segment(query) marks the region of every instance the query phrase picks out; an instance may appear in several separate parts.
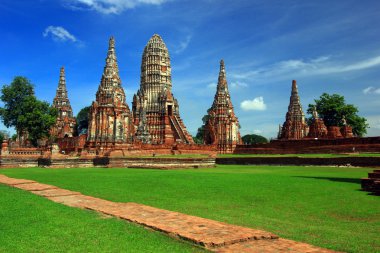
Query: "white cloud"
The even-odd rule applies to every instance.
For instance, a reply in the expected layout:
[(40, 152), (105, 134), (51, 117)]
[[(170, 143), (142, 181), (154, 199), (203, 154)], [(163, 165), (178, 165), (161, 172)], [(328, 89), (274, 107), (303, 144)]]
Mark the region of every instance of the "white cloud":
[(231, 77), (242, 80), (250, 79), (265, 80), (269, 78), (272, 80), (288, 79), (293, 77), (321, 75), (340, 73), (361, 70), (370, 68), (380, 66), (380, 56), (366, 59), (359, 61), (346, 64), (342, 62), (336, 61), (329, 56), (321, 56), (316, 58), (307, 60), (299, 59), (293, 59), (277, 62), (257, 69), (252, 71), (248, 71), (240, 73), (231, 73)]
[(206, 86), (211, 89), (215, 89), (217, 86), (217, 84), (215, 83), (211, 83)]
[(76, 42), (78, 41), (76, 37), (69, 32), (64, 28), (59, 26), (48, 26), (43, 33), (43, 36), (46, 37), (50, 35), (54, 40), (61, 41), (69, 41)]
[(262, 131), (257, 129), (254, 129), (253, 132), (253, 134), (262, 134)]
[(94, 10), (103, 14), (119, 14), (127, 9), (132, 9), (140, 5), (148, 4), (151, 5), (159, 5), (164, 3), (169, 0), (65, 0), (65, 6), (71, 9), (76, 10)]
[(233, 81), (235, 82), (231, 82), (231, 88), (243, 88), (248, 87), (248, 84), (244, 82), (240, 81)]
[(180, 42), (175, 51), (176, 54), (183, 52), (188, 46), (191, 40), (192, 36), (191, 35), (187, 35), (189, 36), (186, 36), (184, 40)]
[(376, 88), (371, 86), (369, 87), (368, 87), (364, 89), (363, 88), (363, 93), (366, 94), (380, 94), (380, 88)]
[(258, 97), (257, 97), (252, 100), (245, 100), (241, 102), (240, 107), (244, 110), (246, 111), (251, 110), (255, 110), (262, 111), (266, 110), (266, 105), (262, 96)]

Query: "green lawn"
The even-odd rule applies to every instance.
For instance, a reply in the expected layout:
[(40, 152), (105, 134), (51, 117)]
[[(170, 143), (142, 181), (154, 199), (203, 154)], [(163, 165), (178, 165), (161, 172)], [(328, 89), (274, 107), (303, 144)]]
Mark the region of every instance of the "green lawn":
[(94, 212), (69, 207), (52, 202), (46, 199), (27, 192), (0, 184), (0, 252), (203, 252), (203, 250), (194, 247), (189, 244), (174, 240), (160, 233), (147, 230), (142, 227), (114, 218), (104, 217)]
[(218, 157), (223, 158), (246, 157), (295, 157), (316, 158), (325, 158), (346, 157), (379, 157), (380, 153), (349, 153), (345, 154), (218, 154), (217, 158)]
[[(157, 207), (255, 228), (263, 229), (277, 234), (282, 237), (305, 242), (324, 247), (347, 252), (380, 252), (378, 233), (380, 229), (380, 198), (360, 191), (360, 178), (365, 177), (371, 169), (363, 168), (314, 167), (280, 166), (218, 166), (217, 168), (207, 169), (175, 170), (117, 169), (102, 169), (98, 168), (82, 169), (3, 169), (0, 173), (13, 177), (31, 179), (113, 201), (136, 202)], [(59, 205), (43, 200), (39, 200), (51, 209)], [(112, 236), (112, 230), (97, 232), (103, 236)], [(47, 221), (52, 222), (61, 216), (51, 215)], [(70, 212), (73, 208), (58, 206)], [(97, 219), (95, 215), (88, 217), (89, 221)], [(56, 230), (61, 230), (53, 224)], [(32, 233), (39, 234), (38, 230)], [(85, 212), (78, 210), (74, 212)]]

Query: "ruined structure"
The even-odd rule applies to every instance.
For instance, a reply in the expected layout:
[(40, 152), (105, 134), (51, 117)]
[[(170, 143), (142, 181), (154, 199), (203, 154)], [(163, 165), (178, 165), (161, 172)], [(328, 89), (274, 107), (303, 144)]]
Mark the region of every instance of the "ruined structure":
[(130, 109), (126, 103), (124, 90), (121, 85), (121, 80), (119, 76), (119, 72), (115, 50), (115, 41), (113, 37), (110, 37), (109, 44), (108, 53), (106, 58), (106, 62), (99, 87), (96, 96), (96, 101), (93, 102), (90, 110), (87, 143), (87, 147), (92, 148), (108, 149), (117, 146), (121, 146), (127, 143), (131, 143), (134, 130)]
[(234, 110), (229, 93), (224, 62), (225, 61), (221, 60), (220, 65), (220, 70), (218, 80), (217, 88), (212, 106), (208, 111), (208, 118), (205, 123), (204, 132), (204, 140), (205, 144), (212, 144), (217, 145), (218, 152), (223, 153), (228, 153), (233, 151), (237, 144), (241, 144), (241, 139), (239, 131), (239, 122), (234, 112)]
[(136, 139), (143, 143), (160, 144), (172, 144), (177, 142), (181, 143), (192, 144), (193, 140), (191, 136), (188, 132), (179, 114), (179, 109), (178, 102), (174, 97), (172, 93), (171, 68), (169, 53), (167, 48), (161, 37), (155, 33), (148, 42), (143, 52), (141, 68), (141, 77), (140, 88), (133, 98), (133, 109), (134, 124), (137, 126)]
[(343, 117), (342, 122), (343, 120), (343, 125), (340, 130), (343, 137), (346, 138), (350, 138), (354, 137), (353, 130), (352, 132), (352, 127), (348, 125), (346, 120), (344, 116)]
[(57, 90), (56, 91), (56, 95), (53, 101), (53, 105), (52, 106), (58, 110), (58, 115), (56, 123), (51, 130), (51, 135), (59, 138), (68, 137), (72, 137), (74, 133), (76, 121), (74, 117), (73, 118), (73, 113), (68, 96), (66, 85), (65, 75), (65, 71), (64, 67), (61, 67), (60, 72), (60, 76)]
[(305, 121), (305, 116), (303, 112), (298, 93), (298, 89), (297, 87), (296, 80), (292, 80), (292, 88), (289, 106), (288, 107), (288, 111), (286, 115), (286, 120), (283, 125), (281, 129), (281, 134), (279, 134), (280, 138), (278, 139), (285, 139), (291, 140), (304, 138), (308, 133), (308, 127)]
[(328, 133), (327, 128), (324, 123), (323, 119), (319, 118), (318, 112), (316, 111), (316, 107), (314, 107), (313, 112), (313, 116), (311, 124), (309, 127), (309, 132), (307, 137), (310, 138), (326, 138)]

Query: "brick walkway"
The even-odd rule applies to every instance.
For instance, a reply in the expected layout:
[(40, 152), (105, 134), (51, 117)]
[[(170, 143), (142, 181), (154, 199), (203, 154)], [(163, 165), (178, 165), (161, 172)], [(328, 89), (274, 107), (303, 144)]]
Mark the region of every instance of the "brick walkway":
[(216, 252), (226, 252), (279, 253), (285, 252), (298, 253), (304, 252), (311, 253), (331, 253), (335, 251), (320, 248), (307, 244), (279, 238), (274, 234), (264, 231), (228, 224), (221, 222), (175, 212), (169, 211), (135, 203), (118, 203), (84, 195), (78, 192), (62, 189), (51, 185), (43, 184), (30, 180), (10, 178), (0, 174), (0, 183), (28, 191), (47, 198), (55, 202), (74, 207), (89, 209), (136, 223), (167, 234), (173, 237), (186, 240)]

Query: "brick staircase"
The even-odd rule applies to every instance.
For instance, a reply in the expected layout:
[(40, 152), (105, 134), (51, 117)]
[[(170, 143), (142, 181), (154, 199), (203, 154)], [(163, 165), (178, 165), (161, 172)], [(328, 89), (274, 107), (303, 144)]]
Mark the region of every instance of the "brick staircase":
[(361, 181), (362, 190), (371, 192), (377, 195), (380, 195), (380, 169), (377, 169), (372, 172), (368, 173), (368, 178), (362, 178)]

